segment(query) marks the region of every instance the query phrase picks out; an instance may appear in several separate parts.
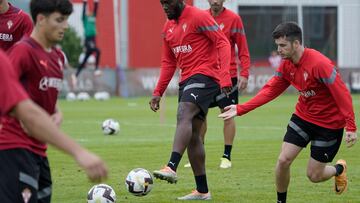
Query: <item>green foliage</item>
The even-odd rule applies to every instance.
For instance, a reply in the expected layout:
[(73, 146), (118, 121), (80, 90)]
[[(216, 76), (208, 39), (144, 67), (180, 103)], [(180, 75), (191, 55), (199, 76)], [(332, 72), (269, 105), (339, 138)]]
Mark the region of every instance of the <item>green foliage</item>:
[(62, 47), (62, 49), (66, 55), (68, 59), (70, 64), (72, 67), (76, 67), (78, 64), (78, 58), (82, 51), (81, 39), (80, 38), (77, 34), (75, 29), (74, 28), (70, 26), (68, 30), (66, 32), (64, 36), (64, 38), (60, 44)]
[[(64, 115), (62, 129), (84, 146), (100, 155), (106, 162), (110, 171), (109, 178), (105, 183), (113, 187), (117, 196), (117, 202), (131, 202), (162, 203), (177, 202), (175, 198), (191, 192), (195, 187), (194, 178), (191, 169), (182, 167), (188, 160), (185, 153), (177, 171), (179, 178), (178, 184), (171, 185), (154, 179), (154, 188), (146, 197), (135, 197), (126, 191), (124, 182), (127, 174), (134, 168), (141, 167), (151, 171), (158, 169), (167, 163), (171, 151), (176, 122), (177, 97), (164, 97), (162, 103), (160, 111), (156, 114), (150, 110), (147, 103), (150, 98), (120, 99), (112, 99), (108, 101), (98, 101), (92, 100), (85, 102), (77, 101), (73, 102), (59, 101), (60, 107)], [(207, 118), (208, 128), (205, 140), (206, 156), (206, 169), (209, 187), (213, 197), (211, 202), (224, 203), (261, 203), (276, 202), (274, 171), (276, 161), (281, 148), (282, 140), (287, 125), (297, 99), (297, 95), (283, 95), (276, 100), (241, 117), (236, 118), (237, 132), (232, 153), (232, 168), (224, 170), (219, 168), (220, 158), (223, 153), (223, 123), (217, 116), (219, 112), (218, 108), (211, 109)], [(349, 190), (341, 195), (336, 195), (333, 191), (333, 179), (320, 183), (311, 183), (306, 176), (306, 168), (309, 157), (309, 147), (303, 150), (294, 162), (291, 168), (291, 180), (288, 195), (288, 202), (301, 203), (314, 202), (318, 203), (359, 202), (360, 186), (360, 159), (356, 154), (360, 153), (359, 143), (348, 150), (343, 143), (333, 163), (338, 159), (343, 158), (348, 161)], [(86, 194), (93, 184), (88, 182), (85, 175), (69, 156), (50, 147), (48, 151), (53, 180), (53, 190), (52, 203), (73, 203), (86, 202)], [(121, 127), (120, 134), (113, 136), (103, 136), (100, 123), (107, 118), (113, 118), (119, 120)], [(357, 123), (360, 123), (360, 97), (353, 95), (353, 103), (355, 108)], [(250, 98), (241, 96), (241, 102), (246, 101)]]

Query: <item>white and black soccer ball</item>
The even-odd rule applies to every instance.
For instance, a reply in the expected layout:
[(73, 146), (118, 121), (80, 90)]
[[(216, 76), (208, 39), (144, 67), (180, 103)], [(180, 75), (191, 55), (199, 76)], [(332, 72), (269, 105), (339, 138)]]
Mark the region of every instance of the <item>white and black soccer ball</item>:
[(102, 130), (105, 135), (116, 135), (120, 130), (120, 126), (119, 122), (113, 119), (106, 119), (102, 124)]
[(152, 174), (148, 171), (142, 168), (137, 168), (135, 169), (134, 169), (127, 175), (125, 183), (127, 190), (132, 194), (136, 196), (144, 196), (148, 194), (152, 189), (153, 185), (153, 178)]
[(104, 184), (97, 184), (99, 185), (94, 185), (89, 191), (87, 197), (87, 202), (90, 203), (115, 203), (116, 201), (116, 196), (115, 192), (111, 186)]

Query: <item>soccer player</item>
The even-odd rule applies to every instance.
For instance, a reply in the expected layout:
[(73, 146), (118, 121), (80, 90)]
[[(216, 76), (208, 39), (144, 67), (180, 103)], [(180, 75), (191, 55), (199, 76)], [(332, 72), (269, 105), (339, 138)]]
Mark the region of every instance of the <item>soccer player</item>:
[(230, 60), (230, 45), (226, 38), (215, 21), (208, 12), (196, 8), (185, 4), (183, 0), (159, 0), (169, 20), (165, 23), (163, 31), (163, 46), (160, 77), (149, 104), (151, 109), (156, 112), (160, 108), (159, 104), (162, 96), (177, 67), (181, 68), (181, 77), (179, 87), (179, 102), (177, 114), (177, 124), (171, 156), (167, 165), (160, 170), (154, 171), (154, 176), (174, 184), (177, 180), (176, 170), (183, 154), (186, 149), (195, 176), (196, 188), (191, 194), (178, 198), (179, 200), (212, 199), (208, 188), (205, 169), (205, 155), (204, 148), (200, 134), (200, 130), (204, 123), (210, 103), (220, 93), (220, 89), (227, 94), (231, 91), (231, 81), (229, 72)]
[[(1, 189), (0, 196), (1, 202), (50, 202), (51, 196), (51, 187), (52, 183), (48, 161), (46, 154), (47, 147), (46, 142), (53, 144), (73, 155), (80, 165), (86, 169), (92, 179), (98, 179), (104, 176), (106, 171), (103, 165), (98, 158), (82, 149), (60, 133), (53, 130), (55, 125), (59, 125), (59, 120), (52, 116), (51, 120), (46, 117), (47, 122), (43, 125), (48, 125), (49, 121), (53, 123), (47, 128), (37, 123), (36, 117), (32, 115), (30, 110), (30, 115), (25, 114), (25, 119), (30, 119), (30, 129), (20, 117), (21, 122), (17, 119), (9, 115), (2, 116), (2, 122), (3, 126), (0, 132), (0, 140), (1, 162), (7, 164), (0, 164), (1, 176)], [(32, 0), (30, 4), (31, 14), (35, 23), (35, 27), (30, 37), (24, 38), (9, 49), (8, 53), (11, 61), (14, 67), (7, 67), (8, 71), (13, 71), (15, 75), (20, 81), (32, 100), (45, 110), (49, 115), (56, 115), (56, 102), (59, 90), (62, 84), (62, 72), (64, 61), (63, 55), (61, 51), (54, 48), (55, 44), (62, 39), (65, 31), (68, 27), (67, 20), (72, 11), (72, 5), (69, 0)], [(6, 101), (12, 99), (11, 94), (3, 97)], [(10, 105), (5, 110), (9, 110)], [(24, 196), (24, 200), (20, 199)]]
[(28, 134), (21, 136), (0, 133), (0, 172), (0, 198), (2, 203), (27, 202), (27, 203), (46, 202), (50, 202), (51, 187), (43, 187), (43, 185), (51, 185), (51, 179), (43, 179), (44, 175), (49, 175), (48, 164), (47, 158), (37, 154), (34, 150), (39, 143), (46, 142), (71, 155), (86, 172), (90, 180), (97, 182), (107, 177), (107, 168), (100, 158), (83, 148), (62, 132), (57, 127), (46, 112), (31, 101), (19, 82), (17, 77), (10, 62), (3, 52), (0, 50), (0, 116), (7, 115), (17, 120), (17, 126), (21, 121), (22, 128), (27, 130)]
[[(217, 23), (226, 36), (230, 43), (231, 47), (231, 52), (230, 71), (233, 88), (228, 98), (224, 95), (220, 95), (212, 106), (215, 105), (219, 107), (222, 113), (224, 108), (225, 107), (232, 104), (238, 104), (238, 92), (247, 88), (250, 64), (250, 57), (244, 28), (241, 17), (223, 6), (225, 0), (208, 0), (210, 7), (209, 12), (214, 18)], [(232, 118), (224, 121), (223, 134), (224, 132), (224, 152), (220, 164), (220, 168), (229, 168), (232, 166), (231, 157), (232, 146), (236, 132), (236, 127), (234, 119)], [(236, 56), (235, 45), (238, 49), (238, 57), (241, 67), (240, 75), (238, 81), (238, 65), (236, 61)], [(205, 136), (205, 131), (202, 134), (203, 141)], [(185, 167), (189, 167), (191, 165), (186, 163)]]
[(93, 12), (86, 12), (87, 2), (87, 0), (83, 0), (83, 6), (82, 19), (84, 28), (85, 36), (85, 47), (86, 49), (85, 56), (80, 64), (77, 69), (76, 76), (77, 77), (78, 77), (85, 65), (89, 57), (90, 57), (94, 52), (96, 56), (95, 69), (94, 75), (98, 76), (102, 73), (101, 72), (98, 68), (100, 55), (100, 50), (96, 45), (96, 33), (97, 35), (96, 26), (96, 20), (99, 1), (100, 0), (94, 0), (94, 8)]
[(311, 156), (308, 163), (307, 174), (309, 180), (315, 183), (325, 181), (335, 176), (335, 182), (334, 189), (337, 194), (342, 194), (347, 188), (347, 177), (346, 173), (347, 167), (345, 160), (339, 159), (334, 166), (326, 164), (332, 162), (339, 149), (342, 139), (344, 126), (345, 128), (345, 139), (348, 147), (350, 147), (357, 141), (356, 127), (351, 96), (340, 76), (336, 68), (329, 59), (316, 50), (304, 47), (302, 43), (302, 30), (295, 22), (285, 22), (278, 25), (273, 32), (272, 36), (278, 48), (277, 50), (283, 59), (273, 78), (262, 88), (256, 96), (246, 103), (238, 105), (232, 105), (225, 108), (225, 112), (218, 116), (226, 120), (237, 115), (240, 116), (274, 99), (287, 89), (291, 85), (297, 89), (300, 93), (295, 112), (292, 116), (289, 122), (280, 154), (276, 166), (276, 186), (278, 199), (278, 203), (282, 203), (286, 202), (287, 191), (290, 180), (290, 168), (291, 164), (304, 147), (305, 148), (311, 141)]
[(29, 36), (33, 28), (32, 22), (29, 16), (22, 10), (13, 6), (12, 4), (8, 3), (8, 0), (0, 0), (0, 49), (6, 51), (14, 44), (18, 41), (25, 35)]

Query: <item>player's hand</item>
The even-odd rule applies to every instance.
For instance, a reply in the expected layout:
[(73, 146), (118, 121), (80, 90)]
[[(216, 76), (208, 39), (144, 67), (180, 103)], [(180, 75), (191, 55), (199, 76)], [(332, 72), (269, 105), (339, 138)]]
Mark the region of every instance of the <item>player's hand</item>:
[(153, 96), (149, 102), (149, 103), (151, 110), (155, 112), (160, 109), (160, 103), (161, 97), (159, 96)]
[(222, 120), (227, 120), (236, 116), (237, 114), (237, 105), (229, 105), (231, 106), (227, 106), (224, 108), (224, 112), (218, 115), (218, 117), (224, 119)]
[(80, 167), (84, 169), (90, 181), (95, 182), (101, 182), (107, 178), (108, 171), (107, 167), (103, 161), (96, 155), (84, 149), (75, 155), (75, 159), (79, 165)]
[(347, 147), (351, 147), (356, 143), (357, 139), (357, 133), (355, 132), (346, 132), (345, 135), (345, 139)]
[(246, 77), (240, 76), (239, 79), (238, 86), (238, 90), (241, 92), (247, 88), (248, 84), (248, 79)]
[(57, 127), (60, 127), (63, 120), (63, 116), (61, 112), (62, 111), (58, 111), (53, 114), (51, 116), (52, 121), (54, 122)]
[(224, 93), (228, 98), (231, 92), (232, 88), (231, 86), (229, 87), (222, 87), (221, 89), (221, 93)]

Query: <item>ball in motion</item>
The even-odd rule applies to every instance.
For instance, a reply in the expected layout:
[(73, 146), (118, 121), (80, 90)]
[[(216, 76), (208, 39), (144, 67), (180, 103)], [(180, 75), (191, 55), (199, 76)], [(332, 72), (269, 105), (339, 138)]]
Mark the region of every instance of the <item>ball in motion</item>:
[(94, 185), (89, 191), (87, 197), (87, 202), (90, 203), (115, 203), (116, 201), (116, 195), (114, 190), (109, 185), (103, 184), (97, 184), (99, 185)]
[(119, 122), (113, 119), (106, 119), (102, 124), (102, 130), (105, 135), (116, 135), (120, 130), (120, 126)]
[(136, 196), (144, 196), (148, 194), (151, 190), (153, 186), (153, 178), (151, 173), (150, 173), (146, 170), (142, 168), (138, 168), (134, 169), (127, 175), (125, 183), (127, 190), (132, 194)]

